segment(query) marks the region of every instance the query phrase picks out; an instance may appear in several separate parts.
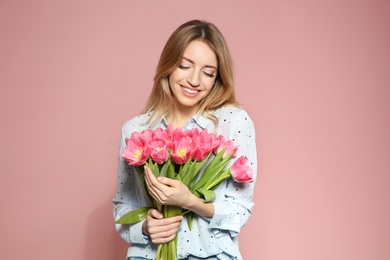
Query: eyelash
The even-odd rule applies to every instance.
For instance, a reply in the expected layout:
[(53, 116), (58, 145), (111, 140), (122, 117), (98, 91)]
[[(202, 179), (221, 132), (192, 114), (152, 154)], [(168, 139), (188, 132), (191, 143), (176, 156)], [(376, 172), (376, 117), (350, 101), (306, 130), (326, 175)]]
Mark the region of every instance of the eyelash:
[[(215, 76), (215, 74), (211, 74), (209, 73), (203, 72), (205, 75), (211, 78), (214, 78)], [(177, 66), (181, 69), (188, 69), (191, 67), (182, 66), (184, 65), (181, 65)]]
[(210, 74), (205, 72), (203, 72), (205, 75), (211, 78), (214, 78), (216, 76), (214, 74)]

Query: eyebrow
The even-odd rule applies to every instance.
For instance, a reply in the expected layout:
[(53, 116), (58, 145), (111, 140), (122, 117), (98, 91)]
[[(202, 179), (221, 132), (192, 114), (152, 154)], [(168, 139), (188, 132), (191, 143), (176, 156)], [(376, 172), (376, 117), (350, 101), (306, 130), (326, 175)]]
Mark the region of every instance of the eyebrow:
[[(215, 66), (211, 65), (205, 65), (204, 67), (208, 68), (212, 68), (216, 70), (217, 70), (219, 69)], [(195, 64), (195, 62), (188, 58), (184, 57), (181, 58), (193, 64)]]

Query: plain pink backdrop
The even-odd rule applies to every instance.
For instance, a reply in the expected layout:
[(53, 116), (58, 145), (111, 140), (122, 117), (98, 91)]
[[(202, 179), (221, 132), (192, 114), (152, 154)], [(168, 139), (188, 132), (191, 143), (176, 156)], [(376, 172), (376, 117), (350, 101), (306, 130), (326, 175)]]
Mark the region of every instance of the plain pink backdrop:
[(99, 1), (0, 0), (0, 103), (1, 109), (0, 162), (0, 259), (120, 260), (125, 258), (127, 244), (115, 233), (112, 215), (111, 199), (115, 191), (118, 141), (122, 124), (141, 110), (151, 89), (153, 73), (161, 50), (171, 32), (181, 23), (194, 18), (206, 19), (215, 23), (226, 36), (235, 62), (238, 98), (255, 122), (259, 160), (259, 174), (253, 215), (241, 235), (241, 250), (245, 260), (346, 260), (390, 260), (390, 47), (390, 2), (385, 0), (293, 1)]

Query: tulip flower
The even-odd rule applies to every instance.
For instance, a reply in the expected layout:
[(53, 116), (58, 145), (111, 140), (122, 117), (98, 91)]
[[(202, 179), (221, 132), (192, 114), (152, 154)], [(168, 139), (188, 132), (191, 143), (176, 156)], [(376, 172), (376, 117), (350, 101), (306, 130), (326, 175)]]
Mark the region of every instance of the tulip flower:
[(156, 140), (151, 142), (146, 146), (149, 154), (153, 161), (159, 164), (161, 164), (167, 161), (168, 157), (168, 151), (166, 147), (165, 142), (161, 140)]
[(124, 158), (129, 164), (130, 165), (138, 166), (143, 165), (148, 157), (147, 153), (146, 153), (144, 148), (141, 143), (136, 140), (131, 139), (127, 139), (126, 142), (126, 147), (123, 151), (122, 154), (122, 158)]
[(193, 144), (190, 139), (186, 136), (184, 136), (179, 139), (173, 139), (172, 142), (172, 150), (171, 157), (174, 162), (178, 164), (182, 164), (186, 162), (190, 159), (191, 155), (192, 150), (193, 152)]
[(238, 148), (231, 140), (227, 140), (221, 135), (217, 137), (218, 142), (219, 140), (219, 145), (215, 148), (215, 152), (216, 154), (220, 152), (224, 149), (225, 149), (225, 151), (222, 157), (223, 158), (225, 158), (231, 154), (232, 154), (232, 158), (236, 156), (236, 152)]
[(234, 180), (241, 183), (248, 183), (253, 182), (253, 177), (252, 179), (253, 174), (252, 169), (248, 166), (246, 165), (248, 160), (245, 156), (241, 156), (234, 162), (230, 169), (230, 172)]
[(165, 130), (161, 128), (158, 128), (153, 131), (153, 140), (160, 140), (164, 142), (165, 143), (169, 142), (171, 139), (171, 137), (169, 131)]

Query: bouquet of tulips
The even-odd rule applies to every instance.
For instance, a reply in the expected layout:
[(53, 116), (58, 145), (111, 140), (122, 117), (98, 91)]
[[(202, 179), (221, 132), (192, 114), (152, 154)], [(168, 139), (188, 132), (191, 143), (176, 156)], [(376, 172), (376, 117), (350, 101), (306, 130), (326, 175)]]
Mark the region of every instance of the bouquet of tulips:
[[(126, 146), (123, 151), (122, 156), (130, 165), (134, 166), (137, 172), (140, 176), (140, 179), (152, 206), (160, 211), (165, 218), (176, 216), (180, 214), (186, 214), (190, 230), (193, 214), (177, 206), (169, 205), (161, 205), (147, 192), (144, 176), (144, 165), (148, 166), (156, 177), (162, 176), (178, 180), (185, 184), (194, 195), (206, 202), (213, 202), (216, 196), (213, 190), (225, 179), (231, 177), (236, 181), (244, 183), (253, 182), (251, 168), (247, 165), (247, 159), (243, 156), (237, 159), (230, 168), (225, 169), (231, 158), (236, 156), (237, 146), (235, 146), (231, 140), (227, 140), (221, 135), (217, 136), (208, 132), (206, 129), (202, 130), (195, 129), (184, 131), (179, 128), (173, 130), (170, 125), (167, 129), (158, 128), (154, 130), (148, 129), (141, 132), (133, 132), (130, 138), (126, 138)], [(177, 235), (175, 239), (165, 244), (159, 244), (156, 259), (172, 260), (176, 259)], [(149, 207), (144, 207), (129, 212), (124, 215), (115, 222), (119, 224), (130, 224), (138, 222), (146, 218)]]

